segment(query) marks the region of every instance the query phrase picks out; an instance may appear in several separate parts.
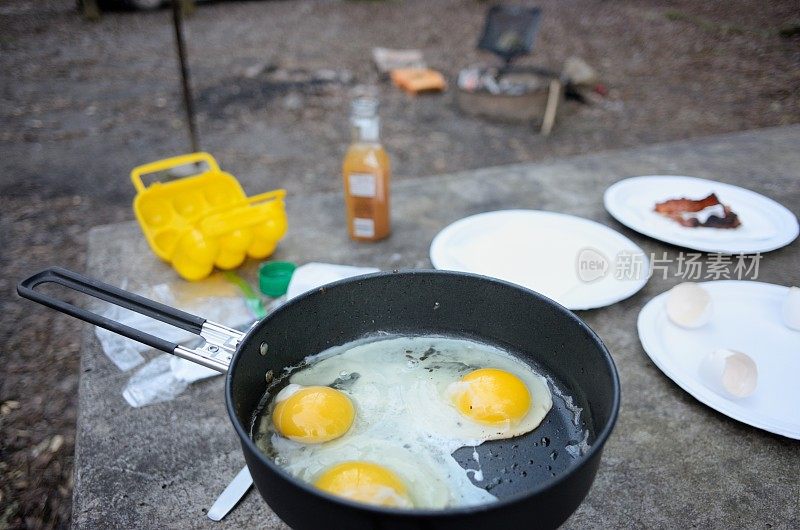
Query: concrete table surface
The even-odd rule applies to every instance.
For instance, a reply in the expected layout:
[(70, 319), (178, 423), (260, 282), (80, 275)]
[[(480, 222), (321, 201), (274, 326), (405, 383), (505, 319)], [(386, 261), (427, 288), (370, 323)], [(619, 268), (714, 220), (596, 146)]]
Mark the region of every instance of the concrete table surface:
[[(606, 447), (598, 477), (586, 500), (564, 526), (571, 528), (646, 527), (800, 527), (800, 443), (741, 424), (700, 404), (660, 372), (643, 352), (636, 333), (636, 316), (646, 301), (680, 281), (673, 266), (667, 280), (655, 276), (637, 295), (607, 308), (578, 313), (609, 345), (622, 380), (622, 406), (616, 429)], [(790, 126), (603, 153), (549, 162), (477, 170), (395, 183), (393, 190), (393, 235), (386, 242), (359, 245), (348, 240), (344, 227), (342, 198), (339, 193), (288, 197), (290, 230), (274, 257), (302, 263), (316, 261), (379, 267), (383, 269), (430, 267), (427, 248), (436, 233), (451, 222), (468, 215), (497, 209), (526, 208), (557, 211), (597, 220), (629, 236), (649, 254), (665, 252), (674, 258), (681, 249), (642, 236), (618, 224), (603, 208), (602, 195), (607, 186), (627, 176), (654, 174), (692, 175), (744, 186), (781, 202), (795, 213), (800, 209), (800, 126)], [(245, 527), (286, 528), (254, 491), (221, 523), (210, 522), (204, 513), (244, 463), (225, 410), (222, 377), (195, 384), (175, 400), (138, 409), (129, 407), (120, 394), (132, 372), (122, 373), (105, 358), (88, 324), (82, 356), (73, 522), (78, 528), (212, 528)], [(173, 279), (173, 272), (150, 253), (134, 222), (95, 228), (89, 236), (89, 275), (134, 290)], [(800, 286), (800, 241), (766, 255), (760, 262), (759, 281)], [(243, 273), (253, 278), (254, 264), (248, 264)]]

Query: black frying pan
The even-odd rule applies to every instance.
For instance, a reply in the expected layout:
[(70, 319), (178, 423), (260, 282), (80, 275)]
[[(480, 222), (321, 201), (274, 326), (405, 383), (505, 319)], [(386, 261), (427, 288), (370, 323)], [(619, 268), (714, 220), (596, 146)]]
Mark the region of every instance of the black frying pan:
[[(225, 391), (228, 414), (240, 439), (245, 459), (259, 492), (277, 515), (294, 528), (462, 529), (467, 528), (555, 527), (567, 519), (585, 497), (595, 477), (603, 447), (616, 421), (619, 405), (619, 383), (613, 360), (597, 335), (574, 314), (542, 295), (505, 282), (468, 274), (433, 271), (382, 273), (336, 282), (291, 300), (254, 326), (246, 335), (206, 320), (60, 268), (50, 268), (19, 283), (18, 292), (22, 296), (146, 344), (227, 373)], [(498, 502), (474, 507), (439, 510), (408, 510), (373, 507), (336, 498), (290, 476), (259, 450), (250, 436), (250, 426), (272, 375), (282, 374), (284, 367), (295, 366), (307, 356), (379, 331), (410, 335), (444, 335), (468, 338), (503, 347), (551, 377), (559, 388), (583, 410), (576, 424), (565, 400), (554, 395), (553, 408), (538, 429), (517, 438), (486, 442), (478, 447), (485, 480), (478, 483), (499, 498)], [(43, 283), (56, 283), (138, 312), (203, 336), (207, 342), (200, 348), (192, 350), (142, 332), (74, 306), (34, 288)], [(573, 458), (565, 448), (587, 429), (589, 450)], [(466, 468), (471, 461), (472, 448), (457, 450), (455, 457)]]

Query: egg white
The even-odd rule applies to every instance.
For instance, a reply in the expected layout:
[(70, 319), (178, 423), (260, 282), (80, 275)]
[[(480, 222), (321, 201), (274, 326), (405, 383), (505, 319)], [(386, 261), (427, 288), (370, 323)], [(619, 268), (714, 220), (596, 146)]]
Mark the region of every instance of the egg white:
[[(495, 347), (463, 339), (424, 336), (420, 337), (393, 337), (349, 344), (331, 349), (306, 359), (308, 366), (291, 374), (288, 387), (276, 399), (284, 398), (300, 386), (324, 385), (338, 388), (350, 397), (356, 409), (356, 417), (349, 431), (341, 438), (322, 444), (305, 444), (286, 439), (276, 432), (271, 422), (272, 404), (258, 425), (262, 447), (277, 463), (299, 479), (312, 482), (328, 467), (347, 460), (366, 460), (385, 466), (399, 475), (406, 484), (413, 504), (418, 508), (438, 508), (475, 505), (495, 501), (495, 497), (471, 481), (467, 470), (463, 469), (451, 455), (457, 448), (478, 445), (487, 440), (513, 437), (531, 431), (539, 425), (552, 406), (552, 397), (546, 380), (526, 364)], [(461, 415), (452, 403), (452, 394), (462, 376), (478, 368), (498, 368), (514, 374), (524, 382), (531, 395), (531, 409), (519, 422), (488, 426), (475, 422)], [(472, 475), (478, 482), (482, 477), (479, 470)]]

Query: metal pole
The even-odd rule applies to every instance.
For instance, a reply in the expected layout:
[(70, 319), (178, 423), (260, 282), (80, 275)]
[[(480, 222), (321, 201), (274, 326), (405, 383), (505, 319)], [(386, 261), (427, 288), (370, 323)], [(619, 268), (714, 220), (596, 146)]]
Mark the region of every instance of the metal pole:
[(186, 58), (186, 52), (183, 34), (181, 0), (172, 0), (172, 6), (173, 22), (175, 33), (176, 48), (178, 56), (182, 85), (184, 104), (187, 120), (192, 152), (197, 152), (200, 150), (196, 126), (195, 116), (187, 63)]

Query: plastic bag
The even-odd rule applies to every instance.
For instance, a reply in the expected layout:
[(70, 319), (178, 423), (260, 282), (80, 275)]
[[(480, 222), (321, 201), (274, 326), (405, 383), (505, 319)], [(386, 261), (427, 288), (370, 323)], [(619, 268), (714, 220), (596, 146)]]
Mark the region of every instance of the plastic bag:
[[(182, 280), (155, 285), (140, 294), (148, 298), (185, 311), (235, 328), (249, 325), (255, 318), (249, 309), (238, 287), (225, 279), (221, 274), (216, 274), (204, 280), (196, 282), (186, 282)], [(176, 343), (183, 343), (197, 338), (194, 334), (158, 321), (151, 318), (114, 305), (109, 305), (101, 314), (106, 317), (131, 327)], [(96, 326), (95, 333), (106, 356), (122, 371), (126, 371), (144, 362), (145, 358), (142, 353), (152, 349), (150, 347)]]
[(188, 387), (190, 383), (221, 374), (216, 371), (178, 357), (165, 353), (154, 358), (139, 370), (131, 377), (123, 391), (123, 397), (133, 408), (171, 400), (178, 396)]
[[(173, 399), (185, 391), (190, 383), (217, 375), (217, 372), (169, 354), (164, 354), (156, 357), (142, 367), (131, 377), (123, 391), (123, 397), (134, 408)], [(189, 294), (182, 291), (195, 284), (182, 283), (177, 287), (161, 284), (153, 289), (162, 302), (243, 330), (252, 323), (251, 313), (246, 309), (247, 304), (233, 282), (227, 285), (234, 289), (235, 297), (220, 297), (223, 291), (215, 288), (213, 297), (199, 295), (197, 290)], [(280, 306), (285, 300), (322, 285), (344, 278), (379, 271), (374, 268), (365, 268), (319, 263), (310, 263), (295, 269), (286, 297), (274, 300), (267, 308), (268, 313)], [(157, 329), (156, 335), (168, 337), (159, 322), (149, 325)], [(121, 354), (130, 341), (123, 338), (115, 353)], [(210, 307), (202, 307), (204, 299), (213, 302)], [(245, 325), (237, 324), (236, 320), (246, 320)], [(134, 319), (138, 327), (144, 325), (138, 319)], [(187, 296), (195, 303), (187, 304)], [(190, 341), (199, 345), (202, 341)], [(184, 332), (189, 338), (195, 336)]]

